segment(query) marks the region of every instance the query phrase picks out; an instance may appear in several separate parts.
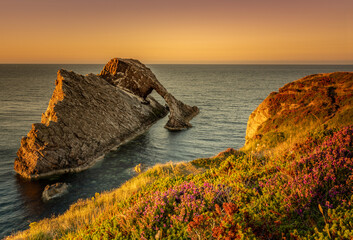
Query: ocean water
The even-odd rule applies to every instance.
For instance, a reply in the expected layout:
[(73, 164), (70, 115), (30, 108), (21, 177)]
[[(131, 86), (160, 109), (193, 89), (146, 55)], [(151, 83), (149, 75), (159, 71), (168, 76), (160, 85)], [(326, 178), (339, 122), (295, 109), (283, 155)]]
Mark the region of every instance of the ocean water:
[[(55, 178), (32, 181), (25, 180), (14, 173), (13, 165), (20, 142), (21, 137), (26, 135), (31, 128), (31, 123), (40, 122), (41, 115), (46, 109), (54, 88), (57, 70), (61, 68), (74, 71), (81, 74), (94, 73), (99, 73), (104, 65), (0, 65), (0, 239), (16, 231), (26, 229), (30, 222), (62, 213), (68, 209), (70, 205), (79, 199), (92, 197), (96, 192), (107, 191), (117, 187), (135, 175), (132, 168), (141, 162), (150, 167), (158, 163), (189, 161), (196, 158), (212, 156), (230, 147), (239, 148), (244, 144), (247, 120), (252, 111), (272, 92), (287, 83), (310, 74), (338, 71), (353, 71), (353, 66), (315, 65), (148, 65), (160, 81), (175, 97), (190, 105), (197, 105), (200, 109), (200, 114), (191, 121), (193, 128), (179, 132), (170, 132), (162, 127), (167, 122), (167, 117), (159, 121), (145, 133), (114, 151), (108, 153), (104, 159), (89, 169), (80, 173), (63, 175)], [(41, 194), (45, 186), (59, 181), (70, 183), (69, 193), (57, 199), (47, 202), (42, 201)], [(164, 104), (163, 100), (154, 93), (152, 94)]]

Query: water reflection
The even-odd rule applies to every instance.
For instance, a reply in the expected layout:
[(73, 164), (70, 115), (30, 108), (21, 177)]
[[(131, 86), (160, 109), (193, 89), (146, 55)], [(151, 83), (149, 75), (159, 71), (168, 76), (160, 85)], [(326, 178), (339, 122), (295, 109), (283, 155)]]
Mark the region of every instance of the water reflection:
[[(178, 132), (169, 132), (163, 128), (168, 118), (162, 119), (152, 126), (150, 130), (133, 141), (110, 153), (100, 162), (91, 168), (83, 172), (61, 176), (55, 179), (49, 179), (34, 181), (26, 181), (13, 174), (13, 162), (21, 137), (28, 133), (32, 123), (40, 121), (41, 114), (46, 108), (54, 88), (54, 82), (57, 70), (61, 68), (70, 69), (83, 74), (92, 72), (97, 74), (102, 69), (103, 65), (69, 65), (65, 66), (51, 65), (0, 65), (0, 180), (0, 239), (12, 231), (27, 228), (30, 221), (38, 221), (38, 219), (63, 212), (74, 202), (81, 198), (91, 198), (95, 192), (100, 192), (116, 188), (134, 175), (133, 167), (140, 163), (151, 166), (157, 163), (187, 161), (197, 158), (212, 156), (229, 147), (240, 148), (244, 143), (244, 139), (248, 117), (267, 95), (290, 81), (318, 72), (349, 71), (353, 66), (313, 66), (217, 65), (151, 65), (152, 70), (167, 89), (177, 98), (190, 105), (196, 105), (201, 109), (200, 114), (191, 121), (194, 127), (186, 131)], [(42, 202), (41, 195), (45, 185), (60, 181), (70, 184), (69, 193), (57, 199), (47, 202)]]
[[(126, 144), (113, 151), (107, 153), (104, 159), (96, 164), (91, 168), (82, 172), (62, 175), (38, 180), (28, 180), (21, 177), (17, 174), (14, 176), (16, 185), (22, 204), (30, 220), (33, 221), (46, 217), (51, 217), (52, 214), (57, 214), (61, 213), (71, 204), (81, 198), (89, 198), (97, 192), (109, 190), (115, 188), (134, 176), (133, 168), (138, 164), (144, 162), (149, 153), (147, 149), (151, 148), (150, 134), (149, 131)], [(69, 184), (69, 193), (59, 198), (44, 202), (41, 197), (44, 189), (46, 185), (55, 183), (57, 182), (64, 182)], [(152, 160), (148, 165), (155, 164)]]
[(41, 181), (33, 181), (25, 179), (24, 179), (17, 174), (15, 176), (15, 180), (18, 192), (20, 194), (20, 198), (22, 203), (22, 205), (25, 209), (26, 214), (35, 218), (40, 216), (44, 213), (45, 209), (43, 207), (43, 202), (41, 198), (41, 195), (44, 188), (46, 184)]

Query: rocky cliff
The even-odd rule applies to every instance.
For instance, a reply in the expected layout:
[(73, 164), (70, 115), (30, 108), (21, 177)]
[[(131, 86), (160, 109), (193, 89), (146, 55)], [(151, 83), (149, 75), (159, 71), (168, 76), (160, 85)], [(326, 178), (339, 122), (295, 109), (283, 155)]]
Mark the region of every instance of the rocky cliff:
[(163, 86), (157, 79), (150, 69), (137, 60), (131, 59), (126, 59), (114, 58), (109, 61), (99, 75), (113, 85), (120, 87), (144, 99), (154, 90), (165, 99), (170, 111), (169, 120), (164, 127), (170, 130), (180, 130), (191, 127), (190, 120), (199, 113), (199, 109), (195, 106), (192, 107), (185, 104), (178, 100), (170, 93)]
[(42, 116), (41, 123), (33, 124), (31, 129), (27, 136), (22, 138), (21, 143), (14, 166), (16, 172), (27, 178), (36, 178), (56, 174), (83, 170), (89, 167), (102, 155), (113, 148), (133, 138), (142, 133), (153, 123), (167, 114), (167, 109), (158, 103), (151, 96), (143, 95), (148, 104), (141, 103), (141, 98), (133, 94), (111, 84), (101, 77), (91, 74), (84, 76), (63, 70), (57, 73), (56, 86), (46, 111)]
[(290, 137), (285, 135), (289, 133), (294, 135), (301, 131), (306, 130), (318, 125), (329, 125), (333, 127), (339, 123), (344, 123), (351, 124), (353, 115), (353, 72), (335, 72), (333, 73), (311, 75), (285, 85), (276, 92), (271, 93), (256, 109), (250, 116), (248, 121), (246, 135), (246, 145), (254, 141), (252, 140), (260, 139), (267, 135), (275, 136), (277, 141), (283, 139)]

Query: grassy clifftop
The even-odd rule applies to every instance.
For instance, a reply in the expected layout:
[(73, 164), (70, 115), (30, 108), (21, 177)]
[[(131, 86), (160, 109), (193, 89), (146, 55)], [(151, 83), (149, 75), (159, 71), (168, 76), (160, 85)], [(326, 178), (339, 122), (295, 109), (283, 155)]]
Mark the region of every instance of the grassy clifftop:
[[(106, 193), (98, 194), (93, 198), (77, 202), (63, 215), (50, 219), (45, 219), (38, 223), (31, 223), (28, 230), (16, 234), (8, 239), (188, 239), (349, 239), (353, 238), (353, 121), (352, 73), (332, 73), (334, 74), (310, 76), (287, 85), (277, 93), (270, 95), (251, 116), (249, 122), (255, 119), (258, 124), (251, 137), (248, 133), (246, 146), (239, 150), (230, 149), (211, 158), (197, 159), (189, 163), (159, 165), (135, 177), (118, 189)], [(314, 95), (298, 97), (310, 87)], [(328, 88), (323, 88), (323, 82), (329, 82)], [(294, 96), (282, 97), (295, 91)], [(293, 104), (301, 105), (287, 108)], [(261, 117), (266, 112), (266, 119)]]
[(263, 148), (267, 149), (276, 146), (281, 142), (291, 141), (289, 144), (294, 142), (303, 135), (312, 130), (325, 127), (333, 128), (352, 124), (353, 112), (353, 72), (335, 72), (326, 74), (314, 74), (292, 82), (285, 85), (276, 92), (271, 93), (257, 108), (250, 116), (247, 126), (245, 149), (254, 148)]

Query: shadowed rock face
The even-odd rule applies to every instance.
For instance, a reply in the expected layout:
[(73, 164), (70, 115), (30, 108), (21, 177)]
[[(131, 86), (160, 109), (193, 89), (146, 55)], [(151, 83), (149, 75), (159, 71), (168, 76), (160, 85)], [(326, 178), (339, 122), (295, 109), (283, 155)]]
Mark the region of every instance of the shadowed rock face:
[(180, 130), (191, 127), (190, 120), (199, 113), (199, 109), (195, 106), (191, 107), (178, 100), (164, 88), (162, 84), (157, 79), (150, 69), (137, 60), (131, 59), (126, 59), (114, 58), (107, 63), (99, 75), (113, 85), (120, 87), (144, 99), (154, 90), (165, 99), (170, 111), (169, 120), (164, 127), (170, 130)]
[(81, 171), (93, 165), (97, 159), (110, 150), (142, 133), (153, 123), (166, 115), (168, 111), (151, 97), (147, 97), (148, 105), (142, 104), (140, 98), (108, 83), (105, 79), (93, 74), (84, 76), (63, 70), (60, 70), (57, 75), (56, 86), (46, 111), (42, 116), (41, 123), (35, 123), (27, 136), (22, 138), (21, 143), (14, 166), (16, 172), (27, 178), (34, 178), (63, 173)]

